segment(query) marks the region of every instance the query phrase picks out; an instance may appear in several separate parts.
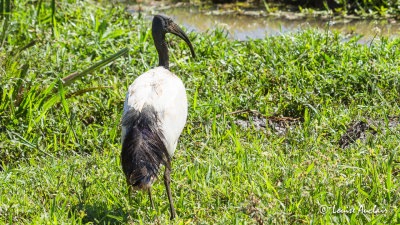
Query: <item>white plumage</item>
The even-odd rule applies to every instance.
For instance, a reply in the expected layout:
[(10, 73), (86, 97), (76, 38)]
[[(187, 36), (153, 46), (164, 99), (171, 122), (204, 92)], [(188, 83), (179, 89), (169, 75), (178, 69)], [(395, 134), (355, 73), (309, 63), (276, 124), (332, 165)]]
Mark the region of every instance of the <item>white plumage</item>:
[[(126, 95), (123, 113), (123, 115), (132, 108), (140, 112), (145, 104), (153, 106), (158, 115), (159, 124), (164, 137), (163, 140), (170, 156), (173, 156), (177, 145), (178, 139), (185, 125), (187, 117), (187, 98), (185, 88), (180, 78), (168, 70), (163, 67), (156, 67), (139, 76), (129, 87)], [(122, 125), (122, 138), (124, 140), (126, 127)]]

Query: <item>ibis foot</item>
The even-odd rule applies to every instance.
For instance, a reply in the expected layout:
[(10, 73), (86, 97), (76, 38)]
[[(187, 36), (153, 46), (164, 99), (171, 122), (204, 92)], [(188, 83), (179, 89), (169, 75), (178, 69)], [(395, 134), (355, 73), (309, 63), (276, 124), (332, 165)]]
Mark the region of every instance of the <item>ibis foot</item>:
[(167, 166), (165, 167), (164, 178), (164, 183), (166, 187), (168, 198), (169, 199), (171, 215), (170, 220), (173, 220), (176, 216), (175, 209), (173, 205), (173, 202), (170, 187), (170, 170), (169, 166)]

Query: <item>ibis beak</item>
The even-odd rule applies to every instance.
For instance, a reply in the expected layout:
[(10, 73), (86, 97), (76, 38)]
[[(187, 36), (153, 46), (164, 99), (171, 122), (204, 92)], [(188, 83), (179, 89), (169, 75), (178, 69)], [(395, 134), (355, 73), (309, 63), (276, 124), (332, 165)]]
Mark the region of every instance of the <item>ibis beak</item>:
[(169, 32), (175, 35), (176, 35), (185, 41), (189, 47), (191, 51), (193, 58), (197, 58), (196, 57), (192, 44), (189, 39), (185, 33), (179, 26), (172, 22), (171, 22), (168, 28), (169, 28), (168, 31)]

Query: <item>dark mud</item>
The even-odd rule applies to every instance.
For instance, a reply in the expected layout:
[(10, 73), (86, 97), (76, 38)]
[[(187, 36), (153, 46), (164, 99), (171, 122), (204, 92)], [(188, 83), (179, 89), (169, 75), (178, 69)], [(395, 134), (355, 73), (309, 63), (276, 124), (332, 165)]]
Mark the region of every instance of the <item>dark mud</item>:
[(392, 117), (394, 118), (389, 118), (387, 122), (381, 119), (367, 119), (364, 121), (357, 121), (352, 123), (347, 129), (345, 133), (341, 137), (338, 142), (340, 148), (344, 148), (348, 146), (358, 140), (364, 141), (369, 135), (374, 136), (381, 132), (384, 136), (388, 132), (392, 132), (399, 127), (400, 123), (399, 121), (399, 117)]

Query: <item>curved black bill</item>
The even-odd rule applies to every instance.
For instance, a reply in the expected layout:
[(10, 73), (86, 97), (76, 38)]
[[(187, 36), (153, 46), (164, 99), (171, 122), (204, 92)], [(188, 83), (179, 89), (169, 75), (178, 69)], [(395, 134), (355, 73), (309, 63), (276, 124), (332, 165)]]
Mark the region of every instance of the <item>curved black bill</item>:
[(176, 35), (185, 41), (189, 47), (191, 51), (193, 58), (197, 58), (196, 57), (192, 44), (189, 39), (185, 33), (179, 26), (174, 23), (170, 23), (168, 31), (169, 32)]

